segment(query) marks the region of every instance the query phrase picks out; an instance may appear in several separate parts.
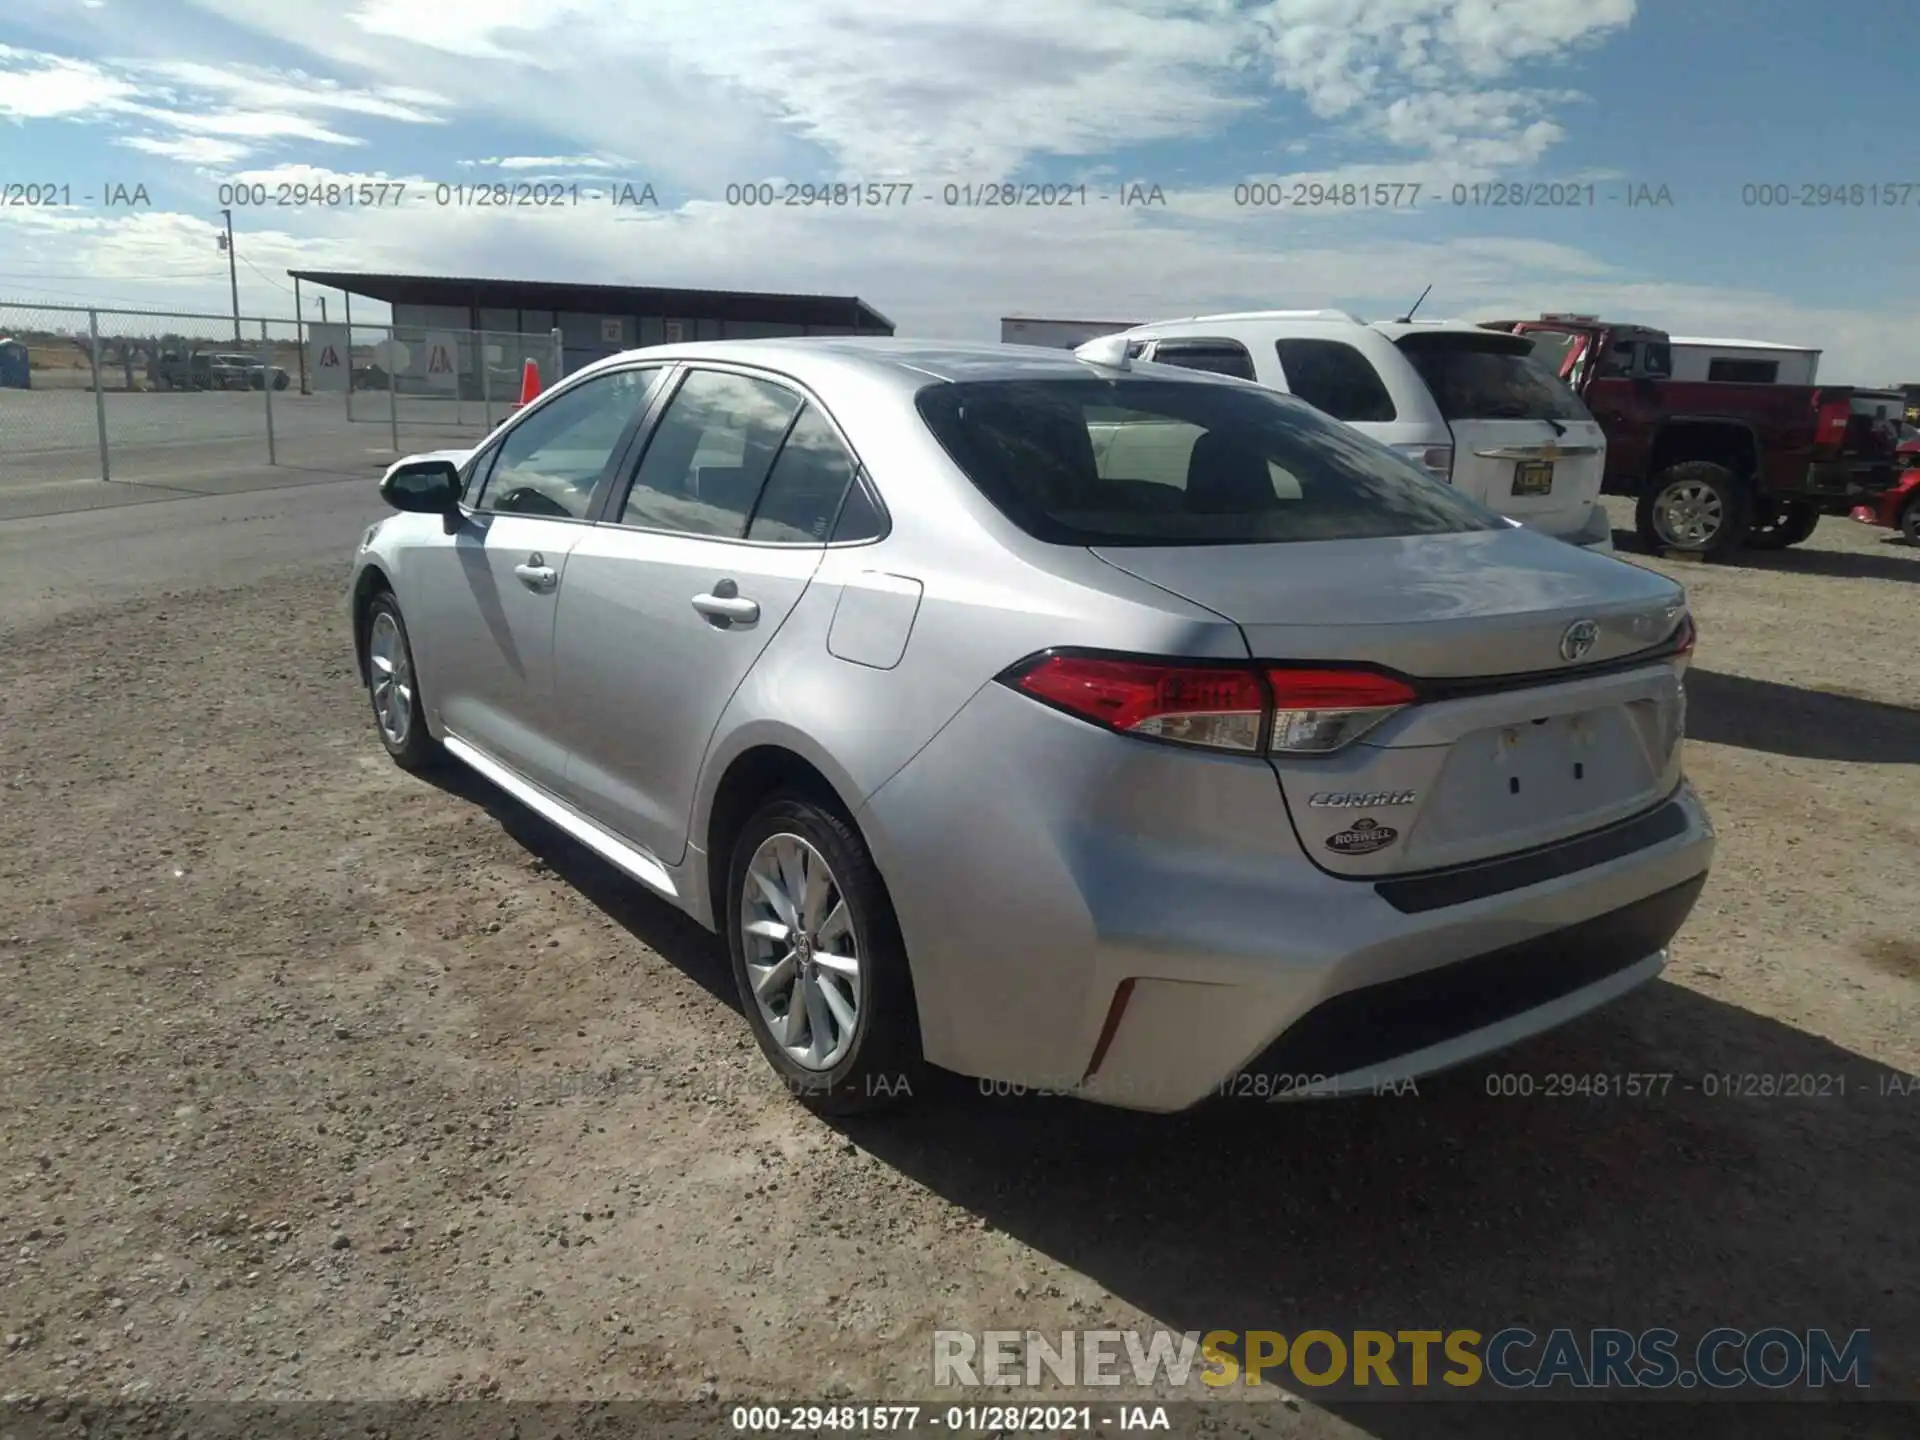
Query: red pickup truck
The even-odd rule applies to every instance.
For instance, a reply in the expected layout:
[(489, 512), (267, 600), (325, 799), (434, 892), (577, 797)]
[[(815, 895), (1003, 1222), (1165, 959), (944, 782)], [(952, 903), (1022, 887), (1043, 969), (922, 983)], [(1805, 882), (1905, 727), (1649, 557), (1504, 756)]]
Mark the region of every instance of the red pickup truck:
[(1484, 327), (1532, 337), (1535, 357), (1580, 394), (1606, 434), (1605, 492), (1637, 497), (1636, 524), (1642, 545), (1651, 550), (1717, 555), (1742, 544), (1780, 550), (1807, 539), (1825, 514), (1844, 515), (1889, 489), (1897, 479), (1895, 454), (1905, 401), (1899, 392), (1878, 392), (1845, 386), (1673, 381), (1668, 333), (1649, 327), (1609, 322), (1587, 315), (1547, 314), (1534, 321), (1484, 321)]

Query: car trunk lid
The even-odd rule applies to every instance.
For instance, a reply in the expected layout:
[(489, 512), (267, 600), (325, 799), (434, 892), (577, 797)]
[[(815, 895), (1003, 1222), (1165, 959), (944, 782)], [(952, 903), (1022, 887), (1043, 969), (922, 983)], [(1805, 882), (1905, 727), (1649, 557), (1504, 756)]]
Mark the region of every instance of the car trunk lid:
[(1105, 562), (1235, 621), (1256, 660), (1276, 665), (1280, 692), (1288, 665), (1373, 666), (1412, 679), (1416, 699), (1360, 738), (1330, 754), (1272, 754), (1268, 757), (1304, 848), (1323, 869), (1350, 876), (1401, 874), (1491, 858), (1583, 833), (1651, 807), (1679, 784), (1683, 660), (1659, 653), (1685, 619), (1680, 587), (1654, 573), (1581, 551), (1521, 528), (1474, 533), (1268, 545), (1095, 549)]

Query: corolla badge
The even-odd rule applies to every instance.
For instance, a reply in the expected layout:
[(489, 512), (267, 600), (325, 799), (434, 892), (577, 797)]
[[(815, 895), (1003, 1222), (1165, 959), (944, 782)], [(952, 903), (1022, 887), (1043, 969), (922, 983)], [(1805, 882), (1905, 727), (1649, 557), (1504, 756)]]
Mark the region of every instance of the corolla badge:
[(1349, 829), (1330, 835), (1324, 842), (1327, 848), (1341, 854), (1353, 856), (1369, 854), (1382, 849), (1399, 839), (1399, 832), (1371, 818), (1361, 818), (1354, 821)]
[(1559, 653), (1564, 660), (1571, 663), (1583, 659), (1594, 647), (1599, 637), (1599, 629), (1595, 620), (1583, 619), (1571, 623), (1563, 633), (1559, 643)]

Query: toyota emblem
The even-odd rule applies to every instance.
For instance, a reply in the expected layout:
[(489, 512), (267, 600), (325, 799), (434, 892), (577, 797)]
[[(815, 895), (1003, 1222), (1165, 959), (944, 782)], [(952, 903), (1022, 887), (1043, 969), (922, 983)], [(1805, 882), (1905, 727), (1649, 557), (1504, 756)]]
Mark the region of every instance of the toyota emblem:
[(1595, 621), (1584, 619), (1570, 624), (1563, 633), (1559, 645), (1559, 652), (1566, 662), (1577, 662), (1585, 658), (1598, 641), (1599, 630)]

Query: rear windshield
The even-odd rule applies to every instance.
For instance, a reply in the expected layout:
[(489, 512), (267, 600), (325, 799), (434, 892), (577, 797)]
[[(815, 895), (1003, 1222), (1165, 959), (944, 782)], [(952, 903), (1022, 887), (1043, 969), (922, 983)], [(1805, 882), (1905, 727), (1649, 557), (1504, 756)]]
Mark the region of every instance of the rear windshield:
[(1535, 420), (1588, 421), (1592, 416), (1571, 389), (1529, 358), (1525, 348), (1512, 338), (1490, 333), (1484, 336), (1459, 333), (1404, 336), (1397, 343), (1423, 379), (1446, 420)]
[(1260, 543), (1452, 533), (1502, 528), (1507, 523), (1384, 447), (1292, 398), (1240, 384), (1092, 377), (946, 383), (922, 389), (915, 401), (926, 424), (969, 479), (1011, 521), (1043, 542), (1076, 545), (1139, 546)]

